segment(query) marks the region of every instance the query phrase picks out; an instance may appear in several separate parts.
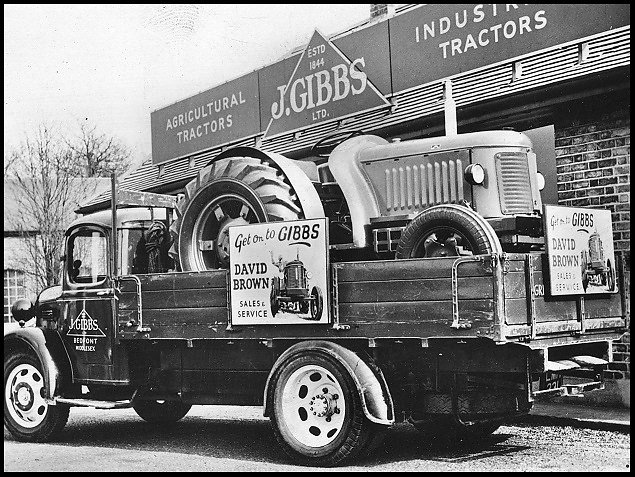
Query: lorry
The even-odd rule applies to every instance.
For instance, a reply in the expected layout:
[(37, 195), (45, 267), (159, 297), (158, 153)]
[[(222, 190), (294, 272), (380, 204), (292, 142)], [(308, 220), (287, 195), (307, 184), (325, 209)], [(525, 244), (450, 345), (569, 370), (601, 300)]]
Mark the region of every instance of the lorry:
[[(179, 197), (120, 189), (113, 178), (111, 209), (76, 219), (66, 231), (61, 284), (42, 291), (34, 303), (18, 300), (11, 309), (17, 322), (36, 318), (36, 327), (24, 326), (4, 336), (4, 426), (20, 441), (48, 441), (59, 435), (75, 405), (104, 409), (133, 408), (146, 422), (170, 424), (184, 417), (192, 405), (258, 405), (271, 420), (274, 435), (289, 458), (303, 465), (336, 466), (360, 457), (395, 423), (410, 421), (425, 438), (457, 442), (489, 436), (503, 423), (528, 413), (537, 397), (552, 395), (577, 395), (603, 387), (603, 371), (611, 357), (611, 343), (626, 330), (629, 316), (623, 257), (617, 254), (613, 292), (552, 294), (549, 251), (544, 239), (545, 214), (540, 195), (541, 179), (530, 140), (523, 133), (501, 130), (393, 142), (354, 130), (325, 138), (313, 147), (311, 160), (299, 160), (251, 147), (228, 148), (203, 167)], [(316, 292), (296, 305), (322, 308), (316, 320), (270, 311), (280, 303), (270, 260), (272, 250), (297, 257), (302, 246), (302, 263), (292, 264), (302, 273), (310, 269)], [(159, 227), (172, 234), (159, 239), (148, 238), (148, 231)], [(153, 261), (140, 256), (160, 251)], [(159, 262), (158, 268), (139, 265)]]

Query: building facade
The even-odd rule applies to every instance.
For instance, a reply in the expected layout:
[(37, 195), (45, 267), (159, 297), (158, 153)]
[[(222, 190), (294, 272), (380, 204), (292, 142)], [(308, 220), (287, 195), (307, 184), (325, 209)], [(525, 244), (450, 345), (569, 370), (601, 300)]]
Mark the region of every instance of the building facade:
[[(42, 235), (37, 224), (42, 222), (37, 220), (35, 216), (40, 209), (37, 205), (29, 207), (30, 200), (26, 198), (19, 181), (5, 178), (3, 185), (4, 192), (3, 203), (4, 241), (3, 256), (4, 278), (4, 322), (8, 323), (13, 321), (11, 314), (11, 306), (17, 299), (24, 298), (34, 301), (42, 288), (42, 280), (38, 278), (41, 274), (42, 248), (41, 240)], [(64, 206), (68, 211), (62, 223), (62, 228), (78, 216), (74, 211), (83, 202), (101, 193), (109, 188), (110, 179), (85, 178), (70, 180), (70, 188), (76, 193), (70, 194), (68, 201)], [(43, 200), (43, 196), (37, 198)]]
[[(612, 214), (615, 250), (626, 254), (630, 263), (630, 5), (614, 4), (452, 4), (402, 5), (372, 4), (369, 20), (328, 38), (316, 31), (307, 43), (280, 61), (168, 106), (152, 113), (153, 158), (121, 180), (125, 188), (176, 195), (214, 157), (228, 147), (247, 145), (299, 159), (310, 159), (310, 146), (328, 134), (340, 130), (361, 130), (387, 138), (411, 139), (444, 135), (444, 97), (450, 89), (456, 106), (458, 133), (508, 128), (528, 133), (535, 146), (539, 168), (548, 180), (542, 196), (544, 203), (609, 209)], [(613, 378), (630, 378), (630, 332), (614, 349)], [(83, 206), (84, 214), (108, 206), (106, 194)], [(625, 278), (630, 285), (630, 267)]]

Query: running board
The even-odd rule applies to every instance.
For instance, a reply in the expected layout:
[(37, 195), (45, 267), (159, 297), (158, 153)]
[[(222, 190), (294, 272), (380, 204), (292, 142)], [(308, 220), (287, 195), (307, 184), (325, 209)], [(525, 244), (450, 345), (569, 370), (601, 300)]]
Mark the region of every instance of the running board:
[(129, 408), (133, 405), (131, 400), (117, 401), (104, 401), (85, 399), (73, 399), (56, 397), (52, 400), (47, 400), (48, 404), (66, 404), (71, 406), (86, 407), (90, 407), (98, 409), (116, 409)]

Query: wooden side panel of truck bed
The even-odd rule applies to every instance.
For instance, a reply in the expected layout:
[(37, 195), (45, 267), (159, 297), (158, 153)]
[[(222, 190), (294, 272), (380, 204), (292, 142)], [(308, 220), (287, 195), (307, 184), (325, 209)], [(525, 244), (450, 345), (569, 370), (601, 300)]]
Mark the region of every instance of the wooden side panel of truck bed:
[[(512, 254), (500, 263), (502, 280), (496, 279), (496, 272), (489, 257), (463, 262), (456, 268), (455, 257), (444, 258), (338, 263), (331, 265), (331, 287), (329, 299), (332, 321), (329, 325), (316, 323), (280, 325), (229, 326), (229, 298), (227, 288), (227, 270), (216, 271), (139, 275), (142, 305), (142, 326), (148, 332), (137, 332), (125, 323), (137, 322), (137, 287), (133, 280), (122, 280), (119, 304), (119, 324), (120, 338), (183, 339), (263, 339), (284, 338), (301, 339), (394, 338), (485, 337), (501, 341), (520, 341), (532, 343), (563, 343), (587, 339), (615, 339), (625, 324), (622, 293), (583, 297), (551, 297), (541, 291), (546, 289), (542, 254)], [(455, 327), (457, 314), (453, 312), (453, 297), (458, 311), (459, 327)], [(453, 264), (457, 270), (453, 279)]]

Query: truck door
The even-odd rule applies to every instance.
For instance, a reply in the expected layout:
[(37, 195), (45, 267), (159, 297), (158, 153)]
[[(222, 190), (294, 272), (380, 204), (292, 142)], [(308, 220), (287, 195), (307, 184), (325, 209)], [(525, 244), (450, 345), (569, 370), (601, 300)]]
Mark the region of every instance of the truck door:
[(82, 383), (127, 384), (127, 370), (121, 359), (115, 346), (115, 327), (116, 297), (110, 268), (108, 234), (105, 229), (94, 225), (82, 225), (67, 232), (66, 258), (63, 273), (63, 288), (62, 295), (64, 323), (61, 333), (73, 365), (74, 381)]

